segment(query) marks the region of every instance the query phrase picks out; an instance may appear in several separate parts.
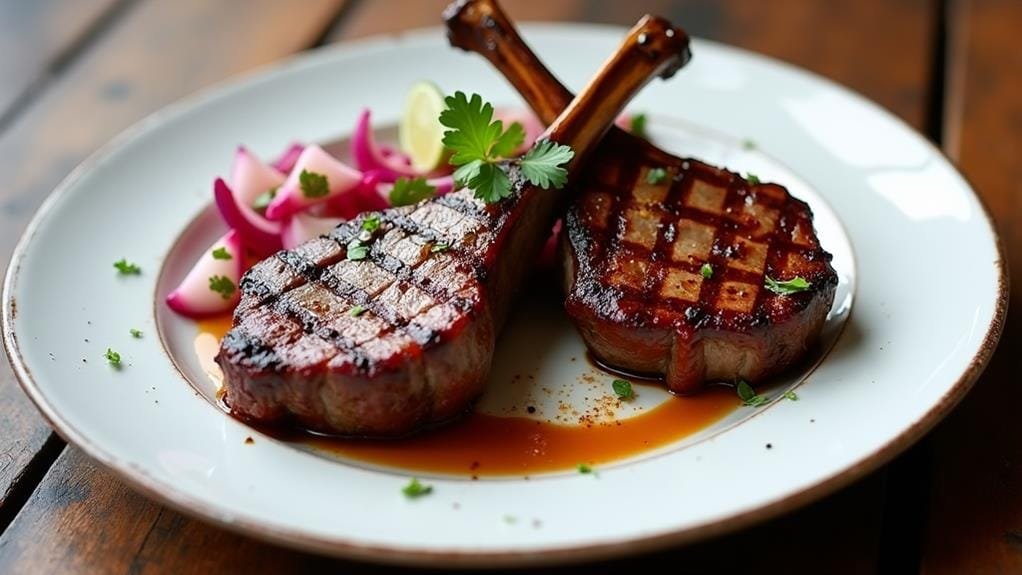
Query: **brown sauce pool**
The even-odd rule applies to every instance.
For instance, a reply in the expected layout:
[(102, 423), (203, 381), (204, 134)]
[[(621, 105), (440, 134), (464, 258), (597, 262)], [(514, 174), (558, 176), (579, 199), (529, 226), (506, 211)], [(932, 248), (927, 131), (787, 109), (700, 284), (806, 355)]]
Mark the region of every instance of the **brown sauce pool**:
[[(298, 443), (340, 457), (403, 470), (473, 476), (524, 475), (575, 468), (579, 464), (599, 465), (634, 456), (675, 442), (706, 428), (735, 409), (740, 403), (734, 391), (728, 388), (714, 386), (696, 397), (674, 397), (641, 414), (611, 422), (586, 425), (563, 425), (526, 417), (506, 417), (473, 412), (454, 422), (407, 438), (391, 440), (366, 440), (337, 438), (259, 428), (262, 432), (285, 441)], [(213, 360), (220, 339), (230, 326), (230, 316), (200, 321), (194, 346), (201, 365), (218, 387), (222, 376)]]

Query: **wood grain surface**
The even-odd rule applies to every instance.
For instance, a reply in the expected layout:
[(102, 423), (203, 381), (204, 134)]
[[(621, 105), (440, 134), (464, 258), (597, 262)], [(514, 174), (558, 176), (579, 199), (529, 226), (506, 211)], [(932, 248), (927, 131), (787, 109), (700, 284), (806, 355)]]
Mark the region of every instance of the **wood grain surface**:
[[(942, 2), (919, 0), (871, 0), (687, 1), (515, 0), (504, 3), (515, 20), (584, 21), (630, 26), (644, 12), (660, 13), (683, 25), (691, 34), (747, 48), (802, 66), (865, 94), (932, 137), (942, 136), (1003, 227), (1007, 244), (1020, 266), (1020, 181), (1011, 171), (1022, 155), (1022, 55), (1013, 36), (1022, 20), (1022, 5), (1016, 0), (952, 0), (948, 42), (942, 39)], [(40, 29), (55, 30), (18, 93), (33, 90), (0, 131), (0, 235), (0, 265), (6, 262), (19, 231), (46, 194), (73, 166), (121, 129), (160, 106), (230, 75), (316, 45), (438, 24), (444, 0), (307, 0), (296, 5), (272, 1), (139, 0), (122, 4), (89, 0), (76, 7), (83, 14), (76, 23), (39, 20)], [(1010, 412), (1014, 362), (1002, 349), (991, 369), (960, 409), (934, 433), (933, 502), (922, 555), (900, 548), (891, 526), (901, 526), (908, 480), (930, 469), (903, 458), (893, 474), (881, 471), (812, 506), (752, 529), (695, 546), (601, 565), (545, 570), (551, 573), (644, 569), (650, 572), (665, 563), (682, 572), (895, 573), (906, 553), (929, 573), (1022, 572), (1022, 495), (1018, 489), (1022, 422)], [(404, 571), (337, 561), (264, 544), (185, 517), (137, 495), (74, 448), (61, 449), (3, 367), (0, 378), (0, 530), (0, 573), (257, 573), (343, 571), (387, 573)], [(1019, 313), (1013, 310), (1005, 340), (1020, 341)], [(67, 7), (71, 0), (46, 0), (38, 5)], [(4, 52), (0, 50), (0, 79), (5, 80)], [(63, 52), (85, 34), (78, 51)]]
[[(292, 12), (282, 3), (271, 0), (235, 0), (210, 3), (200, 0), (152, 0), (130, 5), (109, 16), (104, 35), (87, 44), (10, 123), (0, 128), (0, 267), (5, 268), (15, 243), (30, 216), (54, 186), (77, 164), (117, 133), (167, 103), (231, 75), (271, 62), (317, 43), (344, 6), (343, 0), (310, 0), (303, 2), (305, 18), (290, 23), (286, 34), (280, 33), (280, 25)], [(5, 357), (0, 357), (0, 484), (0, 527), (9, 521), (8, 501), (22, 499), (22, 479), (37, 478), (32, 468), (52, 460), (54, 443), (48, 428), (18, 388)], [(50, 18), (80, 19), (85, 16), (75, 13), (77, 2), (65, 2), (50, 9)]]
[(1022, 179), (1018, 176), (1022, 158), (1022, 51), (1019, 47), (1019, 29), (1022, 24), (1022, 3), (1014, 0), (972, 0), (952, 3), (950, 45), (955, 51), (950, 61), (947, 118), (947, 149), (987, 205), (999, 229), (1007, 253), (1009, 269), (1016, 272), (1010, 291), (1009, 314), (1000, 346), (985, 374), (959, 407), (934, 433), (933, 489), (923, 568), (927, 574), (986, 573), (1022, 573), (1022, 419), (1015, 399), (1022, 381), (1019, 351), (1022, 346), (1022, 284), (1017, 273), (1022, 267)]

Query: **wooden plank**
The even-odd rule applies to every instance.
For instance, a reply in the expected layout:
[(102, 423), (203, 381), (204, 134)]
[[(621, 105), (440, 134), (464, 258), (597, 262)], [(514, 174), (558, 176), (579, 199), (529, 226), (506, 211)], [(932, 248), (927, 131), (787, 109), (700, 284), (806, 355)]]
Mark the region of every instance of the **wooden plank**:
[(985, 373), (961, 405), (934, 434), (935, 467), (930, 526), (924, 548), (923, 571), (929, 574), (979, 573), (1022, 573), (1022, 424), (1015, 401), (1020, 380), (1018, 351), (1022, 346), (1022, 282), (1018, 273), (1022, 268), (1022, 182), (1017, 174), (1022, 151), (1022, 51), (1018, 46), (1018, 27), (1022, 19), (1022, 4), (1015, 0), (971, 0), (952, 2), (949, 43), (951, 68), (947, 112), (947, 148), (987, 205), (998, 226), (1015, 278), (1011, 286), (1009, 314), (999, 348)]
[[(0, 542), (0, 572), (58, 571), (101, 566), (107, 570), (178, 573), (193, 572), (191, 564), (202, 564), (203, 572), (234, 571), (244, 564), (246, 572), (313, 572), (327, 569), (367, 571), (364, 566), (331, 562), (238, 537), (166, 510), (153, 512), (151, 505), (128, 491), (105, 471), (95, 469), (73, 450), (56, 465)], [(868, 9), (848, 8), (830, 10), (831, 2), (816, 0), (787, 4), (782, 11), (751, 7), (739, 0), (719, 4), (710, 1), (688, 2), (668, 15), (684, 22), (693, 34), (727, 41), (779, 56), (827, 73), (839, 81), (849, 83), (892, 108), (919, 128), (926, 117), (928, 51), (932, 43), (925, 26), (931, 16), (929, 4), (920, 2), (868, 3)], [(876, 570), (884, 489), (882, 476), (876, 474), (803, 511), (729, 537), (683, 549), (603, 565), (607, 568), (659, 567), (663, 561), (700, 570), (749, 570), (772, 566), (790, 572), (870, 573)], [(377, 0), (359, 3), (329, 37), (333, 41), (436, 24), (443, 0), (407, 2)], [(617, 3), (590, 1), (557, 2), (525, 0), (507, 4), (515, 19), (583, 19), (627, 25), (640, 13), (670, 8), (667, 3), (635, 0), (624, 9)], [(885, 50), (899, 53), (892, 64), (881, 57), (863, 58), (856, 46), (874, 43), (876, 55)], [(873, 19), (901, 18), (907, 21), (902, 35), (882, 25), (879, 34)], [(883, 78), (900, 78), (891, 87), (869, 78), (874, 73)], [(789, 33), (749, 32), (746, 27), (782, 29)], [(876, 70), (888, 66), (916, 71), (902, 78), (896, 70)], [(792, 19), (799, 23), (796, 42), (789, 27)], [(70, 487), (88, 485), (87, 497)], [(113, 537), (110, 547), (91, 541)], [(552, 572), (582, 572), (585, 568), (552, 570)], [(100, 538), (93, 535), (115, 529), (116, 533)], [(76, 496), (90, 504), (78, 506)]]
[[(67, 448), (8, 531), (0, 539), (0, 574), (126, 572), (141, 574), (171, 573), (178, 575), (234, 572), (249, 574), (347, 572), (374, 574), (406, 572), (395, 568), (365, 565), (315, 556), (262, 543), (186, 517), (152, 503), (127, 488), (108, 471), (98, 467), (74, 447)], [(855, 522), (857, 532), (840, 528), (833, 518), (861, 515), (859, 489), (864, 488), (874, 494), (881, 488), (878, 477), (791, 516), (772, 521), (748, 531), (682, 550), (617, 560), (597, 566), (550, 569), (548, 573), (568, 573), (628, 571), (659, 572), (664, 564), (683, 565), (687, 572), (733, 572), (770, 571), (770, 566), (784, 566), (785, 573), (809, 573), (852, 574), (873, 572), (874, 548), (858, 546), (849, 556), (827, 557), (835, 537), (849, 537), (857, 543), (871, 540), (870, 523)], [(833, 525), (833, 529), (805, 529), (807, 525)], [(879, 516), (878, 506), (869, 512)]]
[[(0, 189), (0, 270), (6, 267), (12, 247), (29, 217), (48, 192), (81, 160), (118, 132), (160, 106), (211, 83), (310, 46), (320, 38), (344, 4), (344, 0), (310, 0), (303, 3), (302, 18), (292, 18), (293, 9), (273, 0), (231, 0), (212, 4), (199, 0), (154, 0), (131, 8), (105, 38), (99, 40), (0, 134), (0, 173), (5, 174)], [(51, 433), (19, 389), (4, 357), (0, 357), (0, 478), (0, 530), (6, 522), (4, 506)], [(281, 33), (281, 22), (288, 22), (287, 33)]]
[(4, 118), (14, 103), (21, 98), (48, 73), (49, 69), (82, 39), (116, 4), (116, 0), (39, 0), (32, 2), (0, 2), (0, 91), (0, 118)]
[[(755, 2), (704, 0), (633, 0), (626, 2), (608, 2), (601, 0), (517, 0), (503, 4), (514, 21), (573, 20), (630, 26), (644, 13), (660, 14), (683, 26), (691, 35), (716, 40), (779, 58), (818, 73), (858, 91), (883, 105), (921, 131), (928, 113), (931, 53), (935, 46), (933, 30), (934, 4), (926, 0), (870, 0), (839, 2), (820, 0), (783, 0), (779, 2)], [(413, 4), (399, 0), (375, 0), (358, 4), (352, 12), (328, 37), (334, 41), (442, 24), (439, 14), (448, 0), (419, 0)]]

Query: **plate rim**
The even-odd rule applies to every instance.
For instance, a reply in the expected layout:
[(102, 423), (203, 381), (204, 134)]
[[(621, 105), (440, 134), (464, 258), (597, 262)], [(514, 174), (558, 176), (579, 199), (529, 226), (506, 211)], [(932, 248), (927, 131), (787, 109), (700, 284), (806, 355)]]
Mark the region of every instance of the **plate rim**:
[[(975, 355), (955, 382), (923, 415), (869, 454), (804, 489), (755, 508), (731, 514), (715, 521), (651, 535), (644, 535), (608, 542), (531, 550), (472, 551), (415, 549), (352, 542), (340, 537), (328, 537), (226, 515), (198, 499), (175, 491), (95, 444), (60, 416), (41, 392), (21, 352), (14, 326), (18, 306), (13, 294), (25, 252), (54, 206), (88, 173), (115, 152), (170, 118), (241, 87), (251, 80), (274, 74), (293, 66), (306, 66), (348, 52), (375, 46), (389, 47), (405, 39), (438, 34), (444, 28), (436, 26), (374, 36), (291, 55), (207, 86), (150, 113), (116, 135), (76, 166), (47, 196), (28, 223), (15, 246), (4, 276), (0, 314), (0, 339), (19, 385), (56, 434), (114, 473), (136, 491), (179, 512), (233, 532), (293, 548), (343, 558), (398, 565), (442, 567), (529, 567), (601, 560), (678, 546), (730, 533), (802, 507), (848, 485), (893, 459), (941, 421), (971, 389), (995, 352), (1007, 317), (1009, 281), (1003, 241), (985, 201), (951, 158), (907, 122), (855, 90), (794, 64), (724, 43), (698, 38), (697, 42), (807, 76), (855, 100), (916, 136), (933, 154), (943, 159), (966, 186), (983, 214), (996, 249), (997, 295), (990, 323)], [(575, 32), (623, 31), (625, 27), (577, 22), (527, 22), (521, 29), (570, 29)]]

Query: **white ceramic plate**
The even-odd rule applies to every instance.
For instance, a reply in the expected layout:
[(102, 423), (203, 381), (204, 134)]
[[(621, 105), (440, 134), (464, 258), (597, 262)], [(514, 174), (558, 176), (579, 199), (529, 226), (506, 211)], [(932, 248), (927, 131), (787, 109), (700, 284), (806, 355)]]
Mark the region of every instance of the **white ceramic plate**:
[[(262, 436), (217, 410), (188, 384), (183, 373), (202, 383), (203, 374), (189, 350), (195, 326), (164, 313), (160, 298), (217, 225), (208, 210), (211, 177), (226, 172), (234, 146), (242, 142), (261, 155), (271, 155), (293, 140), (321, 142), (345, 137), (361, 107), (371, 105), (379, 124), (395, 121), (406, 88), (417, 79), (429, 78), (448, 90), (477, 91), (498, 104), (518, 105), (519, 99), (483, 59), (448, 48), (439, 29), (319, 51), (213, 90), (154, 115), (122, 136), (75, 171), (45, 203), (19, 245), (6, 278), (3, 314), (4, 342), (26, 392), (61, 434), (144, 492), (186, 512), (255, 536), (326, 553), (391, 562), (427, 564), (532, 564), (610, 556), (708, 537), (792, 509), (850, 482), (893, 457), (945, 415), (978, 376), (998, 338), (1006, 302), (1004, 270), (995, 232), (970, 187), (934, 148), (891, 115), (843, 88), (778, 62), (705, 41), (693, 42), (694, 61), (671, 82), (651, 84), (632, 106), (650, 112), (652, 134), (664, 147), (785, 184), (813, 206), (824, 246), (833, 252), (843, 284), (825, 336), (834, 347), (799, 388), (800, 401), (777, 401), (762, 409), (740, 408), (703, 431), (665, 449), (603, 467), (597, 477), (569, 472), (475, 481), (460, 477), (431, 477), (434, 494), (411, 502), (400, 495), (409, 473), (335, 460)], [(481, 409), (499, 412), (508, 406), (506, 376), (525, 371), (557, 389), (576, 389), (589, 367), (569, 360), (583, 349), (563, 318), (528, 305), (504, 336), (491, 392)], [(527, 25), (524, 35), (554, 71), (575, 89), (582, 85), (616, 46), (623, 31), (603, 26)], [(123, 256), (141, 263), (140, 277), (117, 278), (110, 264)], [(538, 417), (556, 416), (553, 404), (586, 400), (560, 391), (560, 397), (538, 400)], [(121, 351), (127, 366), (115, 372), (102, 359), (107, 346)], [(638, 404), (647, 408), (668, 398), (644, 387)], [(772, 397), (803, 379), (797, 374), (780, 382)], [(605, 389), (610, 378), (597, 373), (595, 387)], [(130, 338), (131, 326), (145, 331), (143, 339)], [(174, 242), (192, 224), (190, 240)], [(744, 150), (744, 139), (756, 141), (757, 150)], [(617, 416), (629, 417), (635, 406), (625, 406)], [(168, 347), (157, 336), (157, 315)]]

